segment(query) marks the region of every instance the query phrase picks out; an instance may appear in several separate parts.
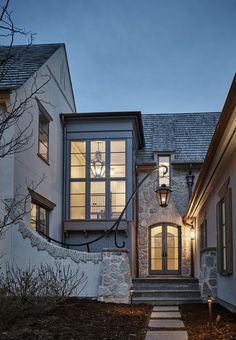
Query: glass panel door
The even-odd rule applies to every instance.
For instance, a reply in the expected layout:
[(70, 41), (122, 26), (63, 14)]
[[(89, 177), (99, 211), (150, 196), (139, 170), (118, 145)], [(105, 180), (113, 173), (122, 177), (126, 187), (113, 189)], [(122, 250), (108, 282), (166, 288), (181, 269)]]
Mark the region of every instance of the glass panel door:
[(150, 274), (180, 274), (180, 258), (181, 254), (180, 237), (180, 227), (172, 225), (163, 224), (158, 226), (152, 227), (150, 230)]

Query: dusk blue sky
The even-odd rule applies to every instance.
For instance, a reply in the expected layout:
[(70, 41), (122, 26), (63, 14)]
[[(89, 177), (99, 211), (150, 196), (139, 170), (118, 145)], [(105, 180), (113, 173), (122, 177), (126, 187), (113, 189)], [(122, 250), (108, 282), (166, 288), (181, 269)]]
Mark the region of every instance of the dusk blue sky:
[(11, 7), (15, 23), (19, 26), (36, 33), (35, 43), (46, 43), (65, 42), (77, 107), (78, 112), (104, 111), (140, 110), (145, 113), (214, 111), (221, 111), (236, 69), (236, 0), (63, 0), (11, 0)]

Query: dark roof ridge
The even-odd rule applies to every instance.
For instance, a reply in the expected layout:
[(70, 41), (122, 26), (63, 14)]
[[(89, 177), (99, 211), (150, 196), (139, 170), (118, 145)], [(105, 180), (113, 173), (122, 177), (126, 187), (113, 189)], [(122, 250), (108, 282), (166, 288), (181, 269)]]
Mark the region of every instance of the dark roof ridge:
[(220, 111), (203, 111), (197, 112), (199, 111), (194, 111), (192, 112), (176, 112), (170, 113), (172, 112), (166, 113), (161, 113), (163, 112), (157, 113), (143, 113), (142, 111), (142, 115), (147, 115), (151, 116), (153, 115), (157, 116), (166, 115), (166, 116), (179, 115), (183, 114), (184, 115), (191, 114), (189, 115), (196, 114), (219, 114), (222, 112)]

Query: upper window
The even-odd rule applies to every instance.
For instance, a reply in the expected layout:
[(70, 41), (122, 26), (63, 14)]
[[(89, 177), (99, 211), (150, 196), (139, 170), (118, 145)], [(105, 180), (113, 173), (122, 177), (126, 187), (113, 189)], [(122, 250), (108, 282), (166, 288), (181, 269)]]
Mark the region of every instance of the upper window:
[(114, 219), (118, 217), (125, 206), (126, 198), (126, 141), (122, 140), (95, 140), (93, 141), (71, 141), (70, 146), (70, 219)]
[(52, 118), (47, 111), (40, 101), (36, 98), (37, 104), (38, 104), (39, 114), (39, 125), (38, 144), (38, 154), (42, 159), (48, 163), (49, 161), (49, 125), (50, 123), (53, 119)]
[(38, 151), (40, 156), (44, 158), (47, 162), (49, 159), (49, 121), (47, 117), (40, 111), (39, 118), (39, 149)]
[(159, 186), (164, 185), (166, 185), (168, 188), (170, 185), (170, 156), (166, 155), (160, 155), (158, 158), (158, 165), (160, 166), (159, 171)]

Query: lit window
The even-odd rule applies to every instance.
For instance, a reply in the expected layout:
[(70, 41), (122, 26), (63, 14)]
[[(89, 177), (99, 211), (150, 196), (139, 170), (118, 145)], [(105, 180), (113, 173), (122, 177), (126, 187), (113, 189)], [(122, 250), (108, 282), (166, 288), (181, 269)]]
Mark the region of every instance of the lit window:
[(168, 188), (170, 185), (170, 156), (164, 156), (164, 155), (158, 157), (158, 165), (160, 166), (159, 171), (159, 186), (164, 185), (166, 185)]
[(32, 203), (31, 206), (31, 225), (33, 229), (40, 233), (43, 233), (44, 235), (48, 235), (48, 210), (34, 203)]
[(70, 148), (70, 219), (90, 219), (94, 220), (103, 219), (103, 220), (117, 218), (124, 208), (126, 200), (126, 141), (122, 140), (95, 140), (93, 141), (72, 141)]

